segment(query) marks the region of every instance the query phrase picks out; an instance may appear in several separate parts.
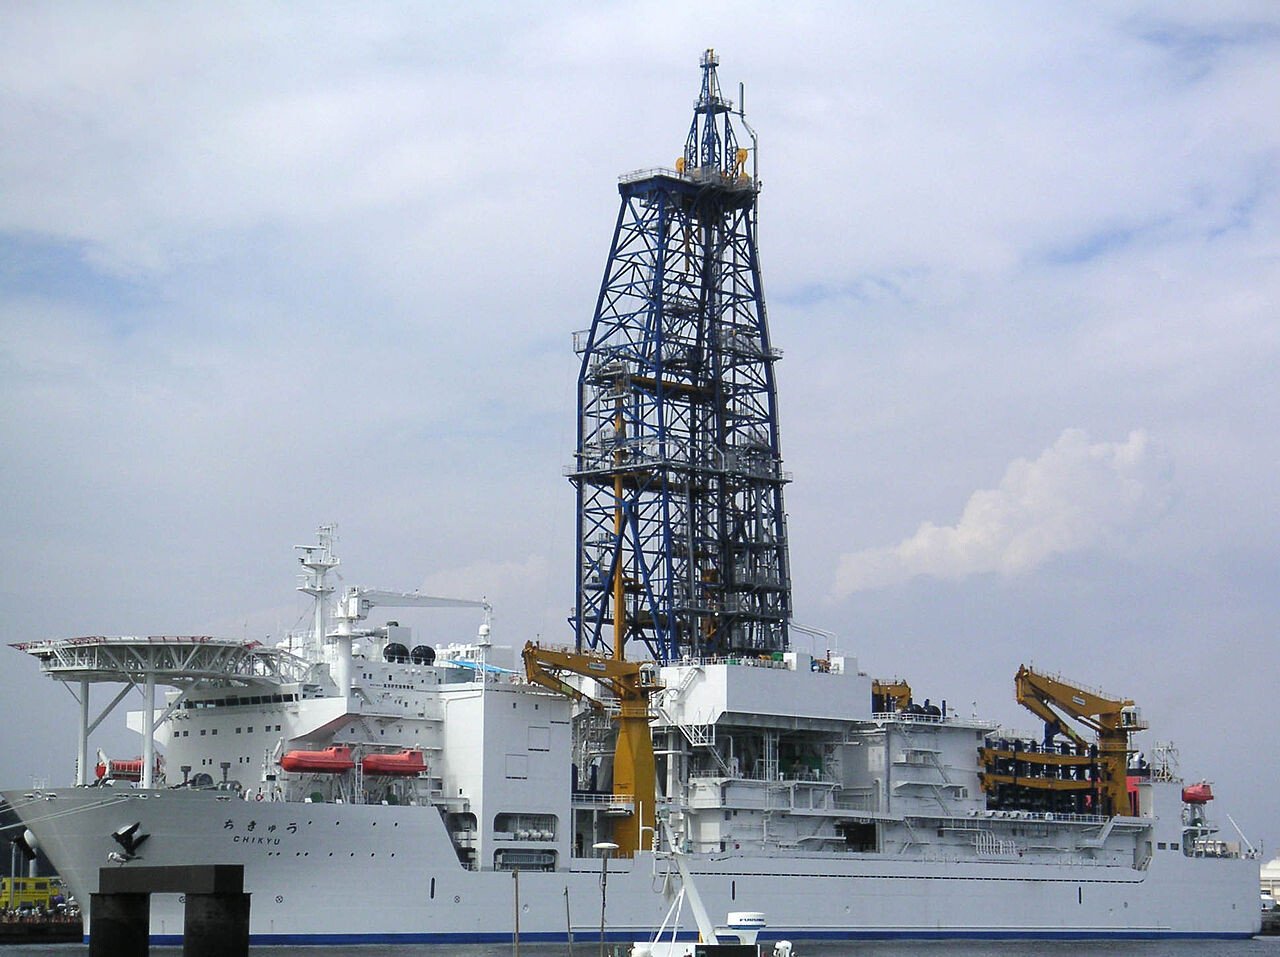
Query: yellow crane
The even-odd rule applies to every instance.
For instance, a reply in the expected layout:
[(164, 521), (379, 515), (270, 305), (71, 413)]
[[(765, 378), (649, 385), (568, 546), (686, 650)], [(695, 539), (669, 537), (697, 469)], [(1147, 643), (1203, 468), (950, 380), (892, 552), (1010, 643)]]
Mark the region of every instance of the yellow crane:
[(905, 711), (912, 702), (912, 690), (910, 686), (905, 680), (898, 678), (892, 679), (874, 679), (872, 684), (873, 710), (878, 712)]
[(613, 790), (615, 794), (630, 796), (634, 804), (634, 813), (616, 826), (613, 836), (620, 857), (631, 857), (642, 845), (642, 835), (646, 829), (652, 836), (655, 825), (656, 773), (649, 718), (649, 698), (663, 688), (656, 663), (649, 661), (634, 661), (543, 647), (528, 641), (522, 652), (527, 676), (530, 681), (603, 712), (606, 703), (586, 694), (563, 679), (559, 673), (567, 672), (592, 678), (616, 698), (619, 710), (615, 719), (618, 725), (613, 768)]
[(1133, 700), (1107, 698), (1099, 693), (1069, 683), (1060, 677), (1043, 675), (1022, 664), (1015, 678), (1016, 701), (1045, 721), (1047, 744), (1055, 733), (1064, 734), (1081, 748), (1089, 748), (1089, 743), (1063, 720), (1069, 718), (1095, 732), (1103, 813), (1113, 815), (1128, 813), (1127, 772), (1131, 733), (1147, 728)]

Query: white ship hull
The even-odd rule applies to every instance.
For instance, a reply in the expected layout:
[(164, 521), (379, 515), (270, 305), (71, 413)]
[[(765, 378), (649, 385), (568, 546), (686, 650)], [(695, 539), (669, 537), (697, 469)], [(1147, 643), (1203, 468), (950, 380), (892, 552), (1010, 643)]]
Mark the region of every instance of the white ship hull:
[[(511, 872), (466, 870), (460, 867), (441, 818), (434, 808), (244, 801), (211, 791), (78, 788), (5, 795), (27, 821), (79, 900), (89, 903), (113, 844), (110, 833), (137, 822), (149, 836), (140, 861), (148, 865), (243, 864), (251, 904), (251, 940), (256, 943), (483, 942), (509, 940), (515, 931), (515, 879)], [(885, 860), (882, 855), (717, 856), (689, 861), (708, 907), (722, 912), (746, 906), (767, 908), (768, 936), (816, 939), (965, 937), (1108, 938), (1243, 937), (1257, 933), (1257, 862), (1236, 858), (1202, 859), (1173, 854), (1156, 857), (1144, 871), (1118, 865), (1033, 863), (1015, 860)], [(564, 871), (520, 873), (520, 935), (527, 940), (599, 939), (600, 860), (581, 859)], [(609, 939), (641, 939), (660, 923), (673, 891), (668, 862), (643, 852), (634, 859), (609, 861), (607, 914)], [(155, 895), (151, 904), (153, 942), (174, 943), (182, 936), (182, 903), (176, 895)]]

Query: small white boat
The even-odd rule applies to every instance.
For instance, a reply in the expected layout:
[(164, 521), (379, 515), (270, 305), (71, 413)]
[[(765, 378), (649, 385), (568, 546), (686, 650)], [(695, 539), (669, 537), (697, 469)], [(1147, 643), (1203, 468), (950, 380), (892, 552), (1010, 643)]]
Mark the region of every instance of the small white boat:
[[(667, 840), (670, 858), (676, 863), (682, 884), (652, 941), (633, 943), (629, 957), (770, 957), (793, 957), (792, 942), (784, 940), (775, 942), (771, 950), (767, 951), (757, 941), (758, 935), (766, 926), (765, 913), (757, 911), (729, 912), (725, 924), (713, 926), (694, 881), (665, 818), (662, 823)], [(677, 941), (680, 913), (686, 899), (697, 925), (699, 941)]]

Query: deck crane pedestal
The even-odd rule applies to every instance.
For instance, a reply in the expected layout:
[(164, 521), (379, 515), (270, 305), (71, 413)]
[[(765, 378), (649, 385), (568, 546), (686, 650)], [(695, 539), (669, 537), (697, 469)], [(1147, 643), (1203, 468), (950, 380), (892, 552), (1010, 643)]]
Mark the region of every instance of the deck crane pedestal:
[(640, 849), (645, 830), (652, 836), (655, 824), (656, 770), (649, 721), (649, 698), (663, 688), (657, 666), (653, 661), (634, 661), (542, 647), (533, 642), (527, 642), (522, 653), (528, 680), (602, 712), (607, 710), (606, 704), (565, 681), (558, 673), (567, 672), (593, 679), (616, 699), (618, 730), (613, 769), (615, 794), (632, 797), (635, 813), (619, 823), (613, 835), (619, 857), (631, 857)]
[(478, 634), (480, 646), (487, 647), (491, 627), (492, 607), (486, 600), (457, 599), (426, 595), (418, 592), (398, 592), (352, 586), (343, 593), (335, 619), (335, 630), (324, 638), (336, 643), (336, 655), (334, 679), (343, 695), (351, 695), (353, 638), (369, 636), (375, 632), (357, 628), (358, 623), (366, 620), (374, 606), (393, 608), (479, 608), (483, 610), (484, 619)]

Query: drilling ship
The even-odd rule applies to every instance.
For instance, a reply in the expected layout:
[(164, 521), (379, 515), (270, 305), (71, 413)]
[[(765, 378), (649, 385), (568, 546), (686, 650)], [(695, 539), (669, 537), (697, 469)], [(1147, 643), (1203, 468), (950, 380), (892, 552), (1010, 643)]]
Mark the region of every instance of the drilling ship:
[[(204, 864), (243, 864), (253, 943), (334, 944), (533, 940), (639, 940), (660, 923), (678, 889), (672, 849), (713, 908), (767, 908), (767, 939), (1244, 937), (1258, 932), (1258, 861), (1218, 834), (1209, 784), (1182, 782), (1171, 745), (1140, 755), (1134, 737), (1146, 727), (1136, 703), (1024, 665), (1014, 677), (1016, 695), (1044, 728), (1020, 734), (915, 695), (908, 679), (871, 677), (852, 655), (803, 653), (792, 644), (792, 602), (774, 371), (755, 237), (759, 183), (755, 132), (719, 86), (715, 53), (705, 52), (692, 125), (676, 166), (621, 176), (621, 206), (592, 325), (573, 339), (580, 358), (577, 448), (568, 474), (576, 492), (576, 602), (564, 648), (525, 643), (516, 670), (493, 664), (488, 603), (365, 587), (336, 588), (333, 527), (298, 549), (302, 591), (314, 601), (311, 629), (278, 645), (201, 636), (85, 637), (18, 644), (81, 702), (75, 786), (4, 792), (91, 917), (103, 868)], [(134, 688), (145, 703), (127, 719), (141, 737), (141, 755), (90, 764), (89, 735)], [(183, 899), (158, 892), (149, 903), (152, 942), (177, 943), (183, 931)], [(122, 686), (110, 707), (92, 716), (89, 689), (98, 682)], [(433, 619), (430, 641), (415, 639), (404, 611)]]

